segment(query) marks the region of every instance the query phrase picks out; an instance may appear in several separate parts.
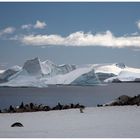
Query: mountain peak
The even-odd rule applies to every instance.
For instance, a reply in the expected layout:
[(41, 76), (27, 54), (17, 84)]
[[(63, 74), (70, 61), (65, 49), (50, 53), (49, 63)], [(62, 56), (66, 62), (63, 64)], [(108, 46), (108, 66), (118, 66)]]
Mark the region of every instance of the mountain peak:
[(41, 68), (40, 61), (38, 57), (35, 58), (30, 60), (27, 60), (24, 64), (23, 69), (27, 71), (28, 73), (33, 75), (36, 74), (41, 74)]

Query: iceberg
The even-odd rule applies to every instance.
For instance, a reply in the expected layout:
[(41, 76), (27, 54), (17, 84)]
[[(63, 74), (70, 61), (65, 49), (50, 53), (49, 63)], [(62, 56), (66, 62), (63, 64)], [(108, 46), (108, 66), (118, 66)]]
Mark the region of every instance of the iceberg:
[(129, 67), (122, 63), (118, 63), (110, 64), (112, 63), (102, 64), (88, 64), (82, 65), (66, 64), (58, 65), (48, 60), (42, 62), (37, 56), (36, 58), (29, 60), (28, 60), (24, 63), (23, 67), (15, 66), (12, 67), (6, 70), (2, 73), (0, 75), (0, 86), (5, 86), (18, 87), (22, 86), (29, 87), (46, 87), (49, 85), (79, 85), (84, 86), (91, 85), (99, 85), (103, 83), (116, 82), (127, 81), (140, 81), (140, 69), (133, 68)]

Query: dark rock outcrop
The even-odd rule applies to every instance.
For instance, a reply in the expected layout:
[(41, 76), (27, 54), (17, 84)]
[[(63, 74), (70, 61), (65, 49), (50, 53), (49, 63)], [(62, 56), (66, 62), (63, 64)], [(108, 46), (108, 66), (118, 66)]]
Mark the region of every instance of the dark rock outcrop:
[(11, 104), (9, 108), (9, 113), (11, 113), (15, 112), (15, 110), (13, 106)]
[(139, 95), (132, 97), (125, 95), (123, 95), (117, 98), (117, 99), (112, 102), (108, 104), (105, 105), (112, 106), (117, 106), (130, 105), (138, 105), (139, 107), (140, 103), (140, 95)]
[(116, 63), (116, 66), (122, 69), (126, 68), (125, 64), (121, 62), (120, 63)]
[(85, 107), (84, 105), (80, 105), (78, 102), (78, 104), (74, 104), (72, 103), (68, 105), (69, 104), (63, 105), (60, 103), (59, 103), (54, 107), (51, 108), (50, 106), (39, 104), (41, 105), (38, 105), (33, 103), (25, 104), (25, 106), (23, 102), (19, 105), (21, 106), (13, 107), (14, 106), (10, 105), (9, 109), (5, 109), (2, 111), (0, 110), (2, 113), (14, 113), (29, 112), (43, 111), (58, 110), (71, 109), (76, 108), (80, 108), (84, 109)]

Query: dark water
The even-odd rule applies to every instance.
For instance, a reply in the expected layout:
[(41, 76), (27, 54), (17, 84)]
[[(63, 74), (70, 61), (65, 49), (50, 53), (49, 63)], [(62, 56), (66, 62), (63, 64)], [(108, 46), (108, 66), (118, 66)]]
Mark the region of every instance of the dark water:
[(128, 95), (132, 96), (135, 95), (140, 94), (140, 83), (116, 83), (102, 86), (91, 86), (87, 87), (73, 86), (65, 86), (42, 88), (7, 88), (1, 87), (0, 90), (0, 107), (1, 109), (7, 107), (9, 107), (9, 105), (20, 105), (23, 100), (24, 103), (28, 103), (32, 102), (38, 104), (43, 104), (53, 106), (57, 104), (59, 102), (63, 104), (74, 103), (78, 103), (82, 104), (86, 106), (95, 106), (98, 104), (102, 104), (110, 101), (121, 95)]

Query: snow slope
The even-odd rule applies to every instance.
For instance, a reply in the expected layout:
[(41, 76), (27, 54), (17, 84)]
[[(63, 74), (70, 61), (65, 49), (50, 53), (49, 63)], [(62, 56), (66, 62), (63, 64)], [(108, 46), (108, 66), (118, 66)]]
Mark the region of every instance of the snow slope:
[[(99, 79), (102, 79), (106, 82), (111, 82), (115, 80), (124, 81), (124, 82), (127, 81), (134, 81), (139, 79), (140, 82), (140, 69), (134, 68), (133, 68), (126, 66), (122, 63), (117, 63), (115, 64), (99, 64), (93, 65), (94, 69), (95, 69), (95, 73), (99, 76)], [(103, 77), (107, 78), (106, 79), (102, 78)], [(100, 77), (101, 74), (101, 78)]]
[(4, 71), (5, 70), (0, 70), (0, 74), (2, 74)]
[[(27, 113), (4, 114), (0, 114), (0, 137), (3, 138), (10, 138), (14, 137), (23, 138), (35, 138), (39, 137), (44, 138), (139, 138), (140, 136), (139, 129), (140, 131), (140, 123), (139, 119), (140, 113), (140, 108), (137, 106), (115, 106), (111, 107), (97, 107), (85, 108), (84, 113), (80, 113), (79, 109), (74, 109), (58, 111), (41, 112)], [(18, 127), (13, 127), (15, 128), (9, 127), (16, 121), (22, 122), (21, 123), (25, 126), (20, 128)]]
[(115, 65), (117, 64), (97, 64), (92, 66), (94, 67), (96, 73), (111, 73), (115, 75), (118, 75), (122, 70), (123, 69), (117, 66)]
[(112, 77), (105, 80), (105, 82), (113, 82), (111, 81), (118, 80), (124, 82), (136, 81), (140, 81), (140, 72), (136, 73), (137, 72), (127, 71), (122, 71), (116, 76)]
[(134, 68), (133, 68), (126, 66), (122, 63), (117, 63), (113, 64), (97, 64), (93, 65), (94, 69), (95, 69), (95, 73), (111, 73), (115, 75), (117, 75), (122, 71), (128, 71), (138, 73), (140, 73), (140, 69)]
[(4, 71), (2, 71), (4, 72), (0, 74), (0, 82), (7, 82), (9, 77), (10, 77), (15, 74), (22, 69), (20, 66), (15, 65), (15, 66), (12, 67)]
[[(48, 82), (46, 83), (51, 84), (62, 84), (69, 85), (67, 84), (78, 85), (83, 85), (85, 83), (86, 86), (86, 81), (87, 83), (89, 79), (88, 76), (94, 80), (94, 81), (89, 82), (88, 84), (96, 84), (100, 83), (100, 82), (96, 76), (93, 69), (91, 68), (93, 67), (87, 67), (85, 68), (77, 68), (77, 69), (72, 71), (67, 74), (63, 75), (59, 75), (52, 78), (48, 79)], [(88, 77), (83, 77), (85, 75)], [(84, 83), (83, 82), (84, 80)]]

